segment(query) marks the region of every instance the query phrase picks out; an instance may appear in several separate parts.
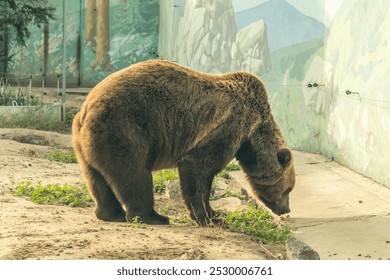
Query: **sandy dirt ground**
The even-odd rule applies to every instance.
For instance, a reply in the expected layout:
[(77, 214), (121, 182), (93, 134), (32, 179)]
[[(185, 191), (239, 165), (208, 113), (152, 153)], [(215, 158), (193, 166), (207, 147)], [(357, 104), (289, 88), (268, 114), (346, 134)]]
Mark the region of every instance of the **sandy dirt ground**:
[[(100, 221), (95, 218), (92, 208), (75, 208), (64, 206), (38, 205), (23, 197), (14, 197), (13, 192), (18, 183), (25, 181), (37, 182), (41, 181), (43, 185), (52, 183), (80, 185), (83, 181), (78, 164), (66, 164), (41, 158), (44, 154), (59, 150), (70, 150), (71, 135), (23, 129), (0, 129), (0, 259), (148, 259), (192, 259), (262, 259), (285, 258), (285, 245), (264, 245), (245, 235), (231, 232), (218, 228), (201, 228), (193, 225), (176, 223), (166, 226), (148, 226), (144, 228), (136, 228), (126, 223), (112, 223)], [(156, 198), (158, 207), (175, 208), (179, 216), (186, 212), (181, 201), (173, 201), (161, 195)]]

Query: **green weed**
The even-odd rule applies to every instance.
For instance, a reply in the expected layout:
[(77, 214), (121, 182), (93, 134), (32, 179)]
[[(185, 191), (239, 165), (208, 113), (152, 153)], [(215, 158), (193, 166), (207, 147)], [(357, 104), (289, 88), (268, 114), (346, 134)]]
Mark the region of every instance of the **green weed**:
[[(156, 193), (164, 193), (165, 191), (165, 184), (166, 182), (179, 179), (179, 177), (177, 169), (164, 169), (166, 170), (161, 170), (153, 173), (153, 179), (154, 189)], [(220, 178), (230, 179), (228, 172), (233, 171), (240, 170), (240, 166), (235, 163), (229, 163), (220, 173), (216, 175), (213, 185), (215, 185), (216, 180)]]
[(73, 152), (55, 152), (51, 153), (44, 155), (44, 158), (47, 159), (65, 163), (77, 163), (77, 159), (75, 153)]
[(285, 226), (280, 226), (275, 223), (274, 219), (271, 214), (262, 208), (249, 205), (247, 210), (228, 212), (226, 218), (226, 222), (223, 227), (231, 231), (236, 232), (243, 233), (253, 237), (263, 243), (267, 244), (272, 243), (270, 244), (280, 243), (285, 244), (285, 243), (291, 235), (291, 231)]
[(147, 228), (147, 224), (143, 223), (140, 221), (140, 217), (138, 216), (137, 216), (132, 219), (132, 220), (129, 224), (130, 227), (133, 228)]
[(8, 115), (0, 117), (0, 127), (7, 128), (28, 128), (49, 131), (62, 131), (66, 130), (65, 124), (60, 121), (49, 120), (41, 114), (21, 114), (17, 115), (10, 116)]
[(228, 187), (225, 191), (225, 194), (223, 196), (224, 198), (231, 197), (236, 197), (240, 199), (242, 199), (242, 195), (239, 194), (234, 192), (229, 188)]
[(241, 169), (238, 164), (234, 163), (229, 163), (221, 172), (216, 175), (215, 179), (218, 180), (220, 178), (226, 179), (230, 179), (230, 177), (229, 172), (234, 171), (240, 170)]
[(160, 193), (160, 194), (165, 192), (165, 183), (168, 181), (178, 180), (179, 177), (177, 169), (167, 169), (163, 170), (157, 171), (153, 173), (153, 180), (154, 190), (156, 193)]
[(0, 106), (33, 106), (38, 105), (41, 103), (39, 97), (32, 95), (31, 96), (30, 88), (28, 88), (24, 90), (22, 88), (18, 87), (13, 87), (2, 82), (1, 80), (0, 83), (1, 90), (0, 97)]
[(188, 215), (183, 213), (183, 215), (182, 213), (179, 217), (175, 217), (171, 220), (175, 223), (187, 224), (191, 224), (195, 225), (195, 223)]
[(232, 162), (228, 164), (224, 169), (224, 170), (229, 172), (232, 171), (236, 171), (241, 170), (240, 166), (237, 164)]
[(78, 187), (66, 184), (62, 185), (56, 184), (43, 185), (39, 181), (35, 186), (30, 182), (22, 182), (15, 188), (14, 195), (17, 196), (25, 196), (29, 197), (32, 202), (39, 204), (60, 205), (64, 205), (74, 207), (89, 207), (94, 203), (92, 198), (90, 196), (86, 187)]

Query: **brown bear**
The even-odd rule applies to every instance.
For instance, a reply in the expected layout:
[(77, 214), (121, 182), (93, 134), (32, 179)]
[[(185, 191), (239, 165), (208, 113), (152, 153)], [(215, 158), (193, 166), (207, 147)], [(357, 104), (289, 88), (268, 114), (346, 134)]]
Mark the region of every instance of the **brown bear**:
[(289, 212), (289, 193), (294, 186), (295, 178), (292, 156), (272, 115), (265, 87), (255, 75), (243, 72), (215, 75), (198, 72), (171, 62), (159, 60), (150, 60), (133, 65), (110, 75), (92, 89), (78, 114), (74, 118), (72, 130), (73, 136), (73, 146), (90, 192), (96, 203), (96, 215), (98, 219), (109, 221), (131, 221), (137, 215), (142, 222), (152, 224), (168, 224), (170, 219), (157, 213), (154, 209), (152, 171), (169, 168), (178, 167), (182, 196), (191, 216), (198, 224), (203, 225), (218, 221), (217, 214), (210, 206), (209, 199), (213, 179), (235, 156), (248, 178), (254, 193), (261, 200), (275, 213), (280, 215)]

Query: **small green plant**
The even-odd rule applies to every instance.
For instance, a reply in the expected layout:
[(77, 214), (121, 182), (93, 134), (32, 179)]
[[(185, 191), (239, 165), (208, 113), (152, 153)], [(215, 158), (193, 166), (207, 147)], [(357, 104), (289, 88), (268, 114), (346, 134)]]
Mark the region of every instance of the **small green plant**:
[(240, 170), (240, 168), (238, 164), (234, 163), (229, 163), (220, 173), (216, 175), (216, 179), (220, 178), (229, 179), (230, 177), (229, 172), (234, 171)]
[(77, 163), (77, 159), (75, 153), (73, 152), (55, 152), (51, 153), (44, 155), (44, 158), (47, 159), (65, 163)]
[(195, 223), (188, 215), (183, 213), (184, 214), (182, 214), (178, 217), (173, 218), (172, 220), (174, 223), (189, 224), (195, 224)]
[(30, 88), (23, 90), (19, 87), (16, 88), (6, 84), (1, 81), (0, 82), (0, 106), (34, 106), (40, 104), (40, 100), (38, 97), (31, 95)]
[(143, 223), (140, 220), (140, 218), (141, 217), (137, 216), (133, 218), (129, 224), (130, 227), (133, 228), (147, 228), (147, 224)]
[(74, 118), (76, 114), (75, 112), (71, 111), (67, 111), (65, 114), (65, 121), (69, 124), (71, 124), (72, 123)]
[(160, 194), (165, 192), (165, 183), (168, 181), (178, 180), (178, 178), (179, 178), (177, 169), (164, 169), (166, 170), (161, 170), (153, 173), (153, 179), (154, 189), (156, 193), (160, 193)]
[(215, 187), (216, 185), (214, 184), (211, 191), (210, 198), (211, 201), (217, 200), (221, 198), (235, 197), (241, 199), (245, 198), (240, 194), (235, 192), (233, 192), (230, 188), (226, 188), (223, 195), (216, 195), (215, 191)]
[(168, 215), (170, 212), (170, 208), (167, 208), (166, 207), (158, 209), (159, 210), (157, 211), (163, 215)]
[(57, 121), (49, 120), (41, 114), (30, 114), (32, 115), (24, 114), (20, 114), (11, 116), (10, 115), (0, 116), (0, 127), (7, 128), (27, 128), (43, 130), (50, 131), (62, 131), (66, 130), (66, 129), (61, 121)]
[(189, 215), (183, 214), (181, 215), (179, 215), (181, 216), (177, 218), (173, 218), (172, 220), (174, 223), (183, 224), (194, 224), (194, 221), (190, 219), (191, 218), (187, 216)]
[(241, 170), (240, 166), (237, 164), (232, 162), (228, 164), (224, 169), (224, 170), (229, 172), (232, 171), (236, 171)]
[(228, 187), (225, 191), (225, 194), (223, 196), (224, 198), (231, 197), (236, 197), (242, 199), (242, 196), (239, 194), (234, 192), (229, 188)]
[(34, 186), (32, 182), (22, 182), (15, 188), (14, 195), (17, 196), (25, 196), (29, 197), (32, 202), (39, 204), (60, 205), (64, 205), (74, 207), (89, 207), (94, 203), (92, 198), (90, 196), (86, 187), (78, 187), (66, 184), (62, 185), (56, 184), (42, 185), (40, 181)]
[(253, 237), (263, 243), (267, 244), (272, 243), (270, 244), (280, 243), (285, 244), (285, 243), (291, 235), (291, 231), (285, 226), (277, 225), (272, 216), (269, 212), (262, 208), (249, 205), (247, 210), (228, 212), (226, 218), (226, 222), (223, 227), (231, 231), (236, 232), (243, 233)]

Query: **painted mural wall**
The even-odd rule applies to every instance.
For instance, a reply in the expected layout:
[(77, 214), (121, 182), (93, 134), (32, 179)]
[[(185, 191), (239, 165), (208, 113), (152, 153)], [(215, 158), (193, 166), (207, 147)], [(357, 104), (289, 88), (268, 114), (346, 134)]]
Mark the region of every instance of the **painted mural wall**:
[[(66, 0), (65, 18), (67, 79), (67, 86), (92, 86), (111, 73), (137, 62), (157, 57), (159, 18), (159, 0)], [(55, 7), (57, 19), (44, 28), (31, 27), (31, 37), (28, 41), (26, 47), (18, 47), (10, 37), (10, 48), (15, 55), (14, 59), (8, 66), (8, 77), (25, 85), (31, 74), (36, 86), (44, 73), (48, 84), (54, 85), (62, 70), (62, 60), (63, 48), (62, 44), (63, 30), (63, 1), (49, 0), (49, 4)]]
[(371, 1), (361, 0), (245, 0), (161, 0), (159, 54), (164, 59), (175, 61), (201, 71), (216, 73), (243, 70), (257, 74), (266, 84), (274, 114), (290, 146), (295, 149), (311, 152), (319, 152), (390, 187), (390, 174), (387, 169), (390, 164), (390, 63), (390, 3), (386, 0)]

